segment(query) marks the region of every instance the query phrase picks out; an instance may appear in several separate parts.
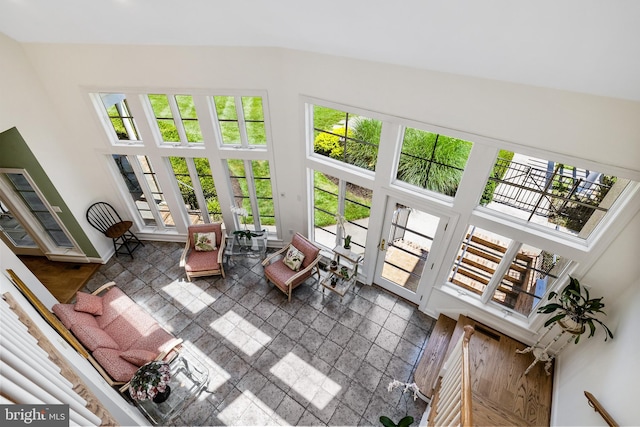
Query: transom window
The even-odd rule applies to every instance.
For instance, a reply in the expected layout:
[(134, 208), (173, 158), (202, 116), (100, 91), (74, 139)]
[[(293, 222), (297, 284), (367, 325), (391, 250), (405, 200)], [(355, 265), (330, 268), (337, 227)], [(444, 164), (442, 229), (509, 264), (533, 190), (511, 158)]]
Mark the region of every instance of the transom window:
[(314, 137), (313, 152), (347, 164), (355, 166), (371, 171), (375, 171), (381, 134), (382, 122), (378, 120), (350, 113), (316, 105), (313, 109)]
[(418, 129), (407, 127), (404, 131), (396, 178), (400, 181), (425, 189), (437, 192), (451, 197), (455, 196), (459, 184), (473, 143), (459, 139)]
[(238, 145), (243, 147), (262, 146), (266, 145), (267, 139), (263, 106), (263, 101), (261, 97), (253, 96), (213, 96), (215, 107), (216, 117), (223, 145)]
[(106, 117), (110, 124), (110, 128), (114, 133), (116, 140), (140, 141), (139, 132), (136, 127), (134, 119), (130, 111), (125, 95), (116, 93), (101, 93), (99, 95)]
[(177, 95), (173, 96), (162, 94), (151, 94), (147, 97), (154, 113), (156, 125), (159, 131), (162, 142), (167, 143), (177, 143), (185, 145), (191, 143), (203, 143), (202, 135), (192, 96), (186, 95)]
[(481, 203), (493, 210), (505, 213), (510, 216), (583, 238), (588, 237), (631, 181), (602, 173), (520, 154), (501, 151), (497, 159), (486, 187)]

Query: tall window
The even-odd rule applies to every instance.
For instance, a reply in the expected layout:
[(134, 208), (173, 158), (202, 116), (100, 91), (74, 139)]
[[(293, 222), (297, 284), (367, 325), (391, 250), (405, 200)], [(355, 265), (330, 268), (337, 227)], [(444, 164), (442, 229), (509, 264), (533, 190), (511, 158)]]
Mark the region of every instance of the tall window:
[(472, 146), (471, 142), (447, 136), (413, 128), (407, 127), (404, 131), (396, 178), (400, 181), (449, 196), (455, 196), (459, 184)]
[(5, 169), (0, 175), (0, 179), (4, 180), (9, 185), (10, 191), (18, 197), (22, 205), (29, 211), (31, 218), (36, 221), (50, 239), (51, 244), (53, 250), (58, 249), (64, 250), (69, 249), (77, 249), (76, 245), (58, 217), (49, 206), (41, 192), (25, 170), (11, 170)]
[(269, 167), (269, 161), (256, 161), (234, 159), (226, 160), (234, 199), (233, 206), (245, 208), (249, 216), (244, 219), (245, 224), (235, 224), (239, 227), (241, 226), (253, 230), (260, 230), (265, 228), (272, 232), (276, 231), (273, 199)]
[(325, 174), (315, 171), (313, 188), (314, 192), (314, 240), (328, 248), (332, 248), (337, 245), (342, 244), (346, 234), (351, 236), (352, 252), (364, 253), (369, 222), (372, 194), (371, 190)]
[[(148, 233), (170, 230), (185, 231), (188, 224), (223, 221), (221, 206), (242, 205), (250, 212), (251, 228), (267, 228), (277, 236), (276, 208), (273, 193), (269, 161), (271, 154), (267, 149), (266, 97), (253, 95), (217, 95), (201, 92), (191, 93), (157, 90), (150, 93), (93, 93), (91, 98), (110, 138), (109, 150), (123, 183), (119, 186), (129, 194), (127, 198), (140, 216), (139, 225), (143, 225)], [(232, 190), (218, 195), (214, 175), (222, 181), (223, 188)], [(233, 160), (221, 160), (229, 157), (229, 148), (233, 148)], [(130, 105), (141, 127), (137, 128)], [(212, 173), (212, 167), (220, 168)]]
[(151, 164), (146, 156), (128, 156), (115, 153), (112, 157), (133, 202), (135, 207), (139, 214), (141, 219), (146, 226), (157, 227), (161, 229), (165, 227), (174, 227), (175, 223), (172, 216)]
[(326, 157), (371, 171), (375, 171), (381, 134), (382, 122), (378, 120), (333, 109), (315, 105), (313, 109), (314, 142), (313, 152)]
[(169, 160), (191, 224), (216, 222), (222, 220), (222, 216), (219, 203), (208, 160), (204, 158), (196, 158), (170, 157)]

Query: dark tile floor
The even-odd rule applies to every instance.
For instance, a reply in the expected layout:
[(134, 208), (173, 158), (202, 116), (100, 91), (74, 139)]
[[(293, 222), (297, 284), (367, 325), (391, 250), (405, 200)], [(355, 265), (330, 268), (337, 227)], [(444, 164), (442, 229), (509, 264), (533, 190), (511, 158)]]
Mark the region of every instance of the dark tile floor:
[(416, 426), (427, 405), (396, 389), (389, 393), (387, 386), (393, 379), (412, 383), (414, 370), (435, 322), (411, 304), (375, 286), (358, 285), (341, 301), (335, 294), (323, 296), (317, 281), (310, 280), (296, 289), (291, 302), (287, 302), (286, 296), (264, 279), (259, 259), (234, 259), (226, 265), (226, 278), (214, 276), (187, 282), (183, 270), (178, 265), (183, 244), (163, 242), (145, 242), (145, 246), (137, 249), (134, 261), (127, 256), (114, 257), (97, 272), (86, 287), (90, 291), (111, 280), (148, 311), (169, 330), (184, 340), (186, 349), (209, 367), (209, 392), (204, 392), (177, 417), (171, 421), (174, 425), (379, 425), (379, 416), (386, 415), (396, 422), (407, 414), (414, 416)]

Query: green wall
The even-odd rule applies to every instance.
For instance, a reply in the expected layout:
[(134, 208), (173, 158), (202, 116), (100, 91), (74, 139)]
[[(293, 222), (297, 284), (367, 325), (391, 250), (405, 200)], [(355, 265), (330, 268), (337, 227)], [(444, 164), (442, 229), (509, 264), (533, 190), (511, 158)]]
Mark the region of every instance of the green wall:
[(14, 168), (25, 169), (29, 174), (51, 205), (60, 207), (62, 212), (56, 213), (82, 250), (89, 257), (99, 257), (98, 253), (76, 219), (71, 212), (21, 135), (15, 127), (0, 133), (0, 167), (5, 168)]

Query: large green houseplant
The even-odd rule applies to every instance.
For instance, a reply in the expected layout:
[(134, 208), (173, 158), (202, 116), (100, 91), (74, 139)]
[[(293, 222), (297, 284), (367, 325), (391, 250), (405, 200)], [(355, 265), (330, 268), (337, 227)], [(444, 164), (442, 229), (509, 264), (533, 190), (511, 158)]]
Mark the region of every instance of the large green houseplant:
[(594, 316), (599, 313), (606, 314), (602, 309), (605, 305), (602, 302), (602, 297), (598, 298), (591, 298), (588, 289), (582, 286), (576, 278), (570, 277), (570, 282), (560, 293), (554, 292), (550, 292), (548, 299), (554, 301), (538, 308), (537, 312), (547, 314), (555, 314), (545, 322), (544, 326), (547, 327), (556, 323), (562, 328), (576, 335), (575, 343), (578, 343), (581, 335), (586, 332), (586, 326), (588, 326), (590, 331), (588, 338), (594, 336), (596, 329), (595, 323), (600, 324), (606, 332), (605, 341), (609, 338), (613, 338), (613, 334), (605, 324)]

